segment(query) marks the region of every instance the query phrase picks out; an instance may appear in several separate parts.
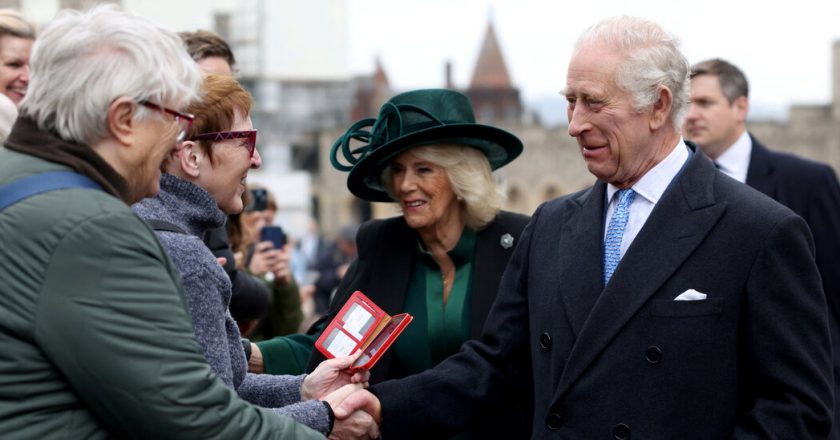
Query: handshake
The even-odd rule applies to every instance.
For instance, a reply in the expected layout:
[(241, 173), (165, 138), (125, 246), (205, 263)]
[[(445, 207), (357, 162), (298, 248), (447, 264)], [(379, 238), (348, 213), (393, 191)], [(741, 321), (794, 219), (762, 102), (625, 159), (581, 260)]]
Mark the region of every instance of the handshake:
[(359, 351), (353, 355), (325, 360), (311, 373), (305, 377), (301, 387), (301, 400), (308, 400), (319, 399), (325, 401), (332, 408), (335, 418), (333, 427), (328, 439), (340, 440), (345, 439), (375, 439), (379, 437), (379, 425), (381, 421), (381, 410), (379, 400), (371, 393), (367, 389), (370, 372), (365, 370), (351, 371), (350, 367), (363, 352)]

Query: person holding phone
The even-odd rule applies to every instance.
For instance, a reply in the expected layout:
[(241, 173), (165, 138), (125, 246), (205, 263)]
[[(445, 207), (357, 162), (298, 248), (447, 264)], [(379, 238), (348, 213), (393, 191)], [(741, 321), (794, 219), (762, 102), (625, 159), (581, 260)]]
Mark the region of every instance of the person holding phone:
[(252, 337), (262, 339), (285, 335), (297, 332), (304, 318), (301, 306), (300, 290), (292, 274), (291, 265), (291, 247), (287, 246), (285, 234), (280, 226), (272, 225), (277, 208), (276, 200), (272, 192), (260, 186), (249, 185), (248, 195), (251, 202), (240, 219), (244, 229), (243, 233), (246, 243), (242, 246), (246, 254), (243, 266), (249, 273), (263, 280), (270, 291), (268, 310)]
[(247, 373), (246, 358), (238, 328), (228, 309), (231, 293), (230, 279), (200, 238), (208, 231), (225, 223), (226, 216), (243, 210), (242, 196), (249, 171), (261, 167), (261, 158), (256, 148), (256, 134), (249, 115), (252, 97), (232, 77), (209, 75), (203, 81), (203, 97), (185, 110), (195, 117), (179, 149), (169, 154), (163, 164), (159, 195), (136, 203), (133, 208), (140, 217), (152, 224), (165, 222), (173, 226), (168, 230), (157, 230), (157, 236), (181, 274), (187, 305), (191, 315), (196, 338), (209, 364), (222, 381), (245, 399), (302, 423), (331, 438), (374, 438), (378, 430), (370, 417), (362, 411), (342, 420), (334, 420), (332, 411), (347, 392), (361, 387), (368, 375), (348, 372), (355, 356), (332, 359), (308, 375), (288, 376), (272, 376)]

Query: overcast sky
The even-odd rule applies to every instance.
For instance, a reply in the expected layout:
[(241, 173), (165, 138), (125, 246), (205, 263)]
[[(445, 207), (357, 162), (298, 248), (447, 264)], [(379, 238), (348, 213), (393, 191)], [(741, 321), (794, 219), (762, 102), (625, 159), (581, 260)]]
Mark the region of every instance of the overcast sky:
[(349, 0), (350, 67), (355, 73), (372, 70), (374, 57), (379, 56), (396, 90), (443, 85), (445, 59), (453, 62), (455, 84), (460, 87), (467, 87), (489, 18), (491, 16), (511, 75), (527, 101), (536, 101), (555, 96), (564, 85), (567, 66), (574, 41), (585, 28), (603, 18), (623, 14), (653, 19), (681, 38), (684, 52), (691, 63), (713, 57), (724, 57), (744, 70), (750, 82), (753, 106), (786, 107), (790, 104), (822, 104), (831, 101), (831, 54), (833, 41), (840, 40), (840, 1), (799, 0), (795, 1), (709, 0), (688, 2), (676, 0), (592, 0), (586, 1), (529, 0)]

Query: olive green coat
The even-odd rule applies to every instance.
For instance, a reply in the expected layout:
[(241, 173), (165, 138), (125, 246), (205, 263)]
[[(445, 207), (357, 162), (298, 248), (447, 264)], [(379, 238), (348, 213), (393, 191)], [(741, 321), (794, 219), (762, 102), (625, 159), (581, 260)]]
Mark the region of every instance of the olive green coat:
[[(297, 439), (323, 438), (319, 433), (243, 401), (212, 374), (197, 345), (185, 306), (178, 274), (152, 232), (123, 202), (101, 191), (86, 189), (65, 189), (34, 196), (0, 211), (0, 437), (5, 439), (96, 438), (197, 438), (244, 439), (270, 438)], [(63, 166), (0, 148), (0, 185), (37, 172), (67, 170)]]

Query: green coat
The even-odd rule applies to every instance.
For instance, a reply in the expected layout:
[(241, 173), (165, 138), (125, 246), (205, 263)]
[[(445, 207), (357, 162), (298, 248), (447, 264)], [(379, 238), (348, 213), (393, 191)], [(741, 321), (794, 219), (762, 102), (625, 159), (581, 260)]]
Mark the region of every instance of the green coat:
[[(99, 190), (65, 189), (34, 196), (0, 211), (0, 384), (0, 436), (4, 438), (104, 438), (108, 437), (253, 439), (260, 438), (307, 439), (324, 437), (308, 428), (244, 402), (213, 375), (197, 345), (182, 296), (179, 275), (151, 230), (123, 202)], [(0, 148), (0, 185), (34, 173), (67, 169), (60, 165)]]

